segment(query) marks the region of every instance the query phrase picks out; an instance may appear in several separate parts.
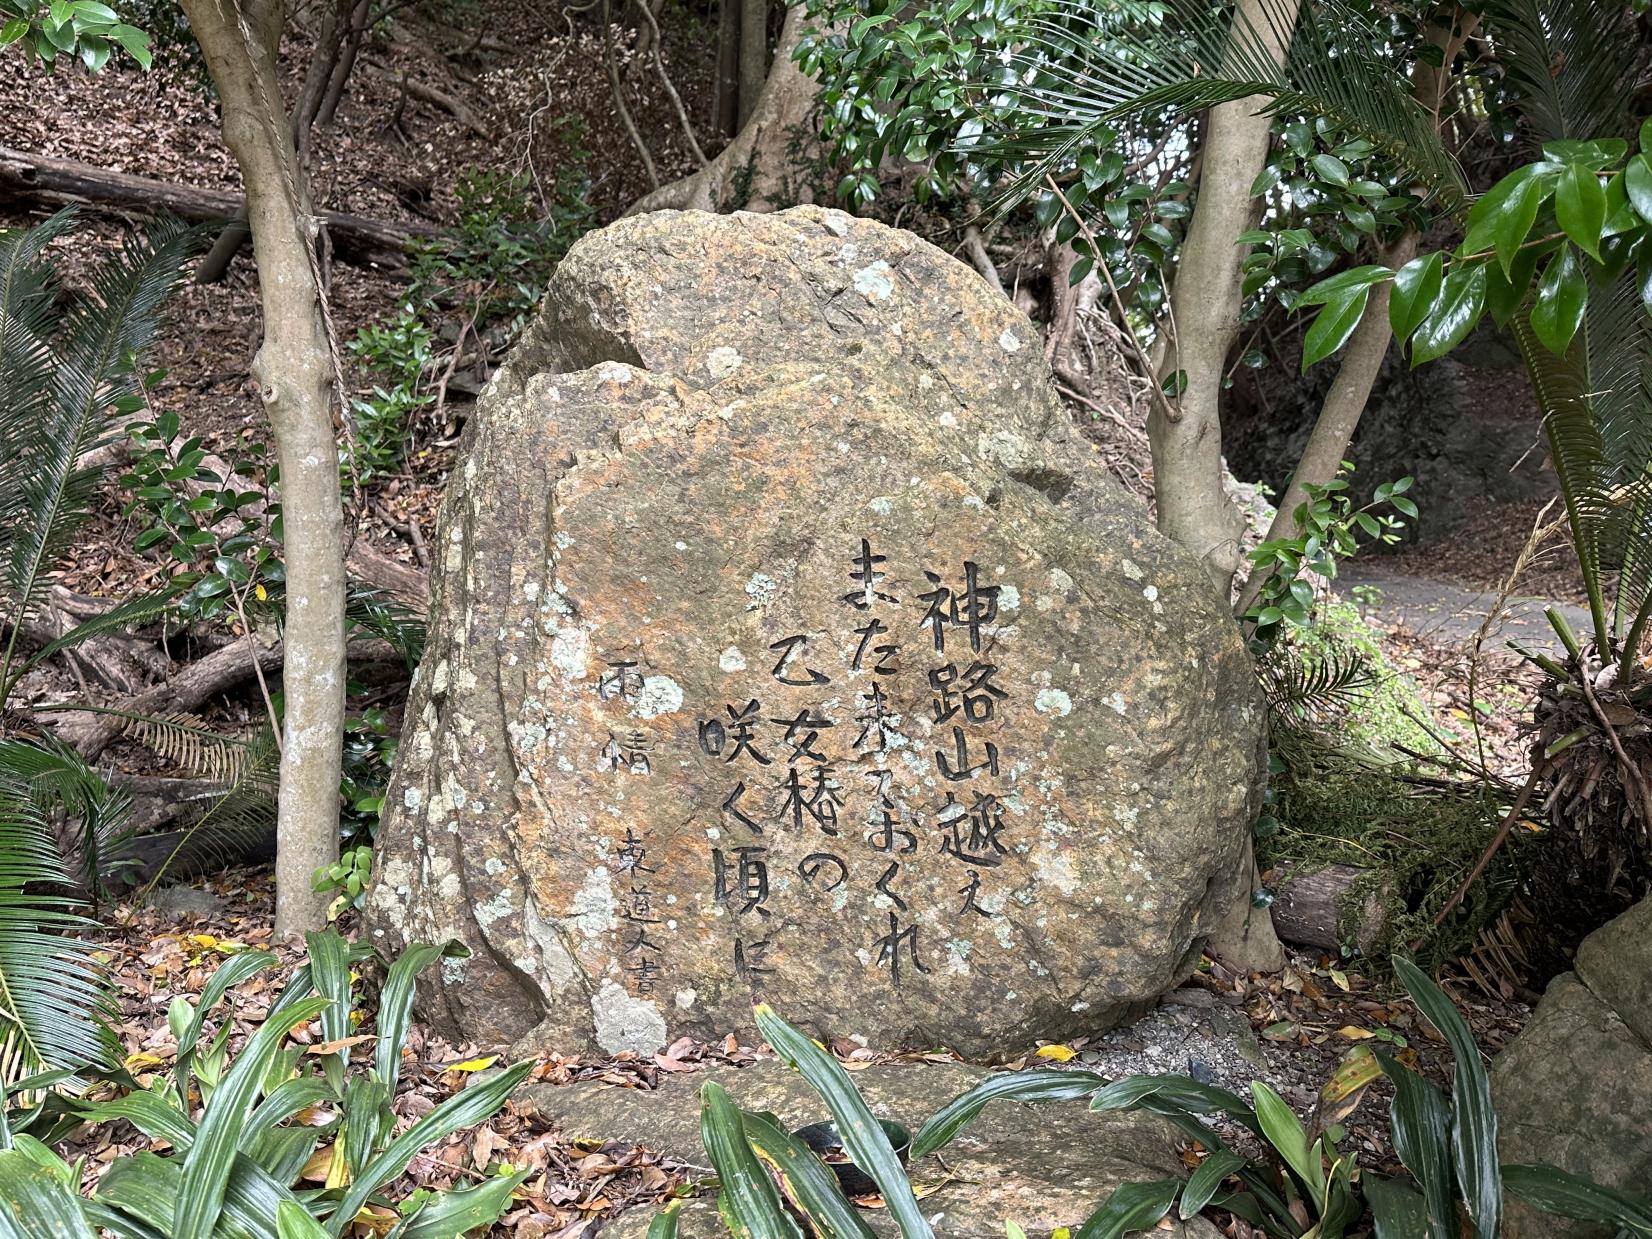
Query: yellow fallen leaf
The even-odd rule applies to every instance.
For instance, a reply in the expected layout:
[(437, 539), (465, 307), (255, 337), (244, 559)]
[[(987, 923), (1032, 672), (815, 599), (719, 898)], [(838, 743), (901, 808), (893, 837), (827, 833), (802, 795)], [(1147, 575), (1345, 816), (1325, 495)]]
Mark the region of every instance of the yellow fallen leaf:
[(189, 941), (205, 949), (211, 949), (216, 947), (219, 941), (216, 936), (208, 934), (194, 934), (187, 936)]
[(255, 586), (254, 594), (258, 601), (266, 601), (268, 597), (267, 589), (261, 584)]
[(1060, 1062), (1067, 1062), (1076, 1056), (1076, 1051), (1067, 1046), (1058, 1044), (1041, 1046), (1036, 1052), (1036, 1056)]
[(146, 1052), (134, 1052), (123, 1059), (123, 1064), (128, 1071), (133, 1071), (160, 1066), (164, 1061), (160, 1056)]
[(1346, 992), (1350, 992), (1350, 985), (1346, 974), (1338, 969), (1333, 968), (1328, 970), (1330, 977), (1340, 990)]
[(365, 1042), (375, 1039), (370, 1035), (355, 1035), (341, 1038), (321, 1044), (307, 1047), (305, 1052), (314, 1055), (326, 1055)]
[(1360, 1040), (1372, 1038), (1375, 1034), (1369, 1030), (1350, 1025), (1347, 1025), (1338, 1030), (1339, 1035), (1352, 1040)]
[(474, 1072), (484, 1070), (494, 1064), (498, 1059), (498, 1054), (485, 1057), (469, 1059), (455, 1064), (449, 1065), (443, 1069), (462, 1072)]

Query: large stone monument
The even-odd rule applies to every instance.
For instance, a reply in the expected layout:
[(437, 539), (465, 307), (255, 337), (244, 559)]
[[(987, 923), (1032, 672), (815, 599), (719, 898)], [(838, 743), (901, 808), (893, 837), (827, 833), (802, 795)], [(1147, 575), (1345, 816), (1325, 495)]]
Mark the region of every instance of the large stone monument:
[(438, 534), (429, 648), (416, 680), (379, 842), (369, 924), (380, 945), (455, 937), (472, 949), (425, 998), (427, 1014), (470, 1039), (540, 1047), (654, 1050), (676, 1037), (746, 1029), (757, 998), (808, 1028), (881, 1047), (944, 1045), (981, 1055), (1120, 1021), (1187, 974), (1210, 927), (1248, 894), (1245, 844), (1262, 778), (1263, 710), (1235, 625), (1194, 561), (1155, 532), (1140, 505), (1113, 484), (1054, 396), (1035, 327), (966, 267), (906, 233), (808, 206), (772, 216), (663, 213), (621, 221), (576, 245), (553, 280), (541, 318), (478, 403), (450, 486)]

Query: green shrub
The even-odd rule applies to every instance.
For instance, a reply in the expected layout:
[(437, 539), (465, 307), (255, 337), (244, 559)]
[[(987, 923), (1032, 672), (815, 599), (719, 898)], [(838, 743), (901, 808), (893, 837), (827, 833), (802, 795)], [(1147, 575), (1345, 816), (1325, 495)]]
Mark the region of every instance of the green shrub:
[[(372, 954), (330, 931), (308, 935), (309, 962), (297, 970), (257, 1031), (234, 1056), (226, 1054), (228, 1020), (210, 1040), (204, 1037), (205, 1020), (230, 989), (276, 963), (274, 955), (255, 951), (233, 956), (212, 976), (197, 1005), (176, 997), (168, 1016), (179, 1047), (174, 1073), (114, 1100), (74, 1107), (74, 1118), (94, 1122), (124, 1120), (169, 1148), (166, 1153), (142, 1152), (113, 1164), (88, 1196), (78, 1194), (82, 1166), (65, 1163), (41, 1139), (19, 1130), (63, 1109), (62, 1098), (44, 1101), (0, 1128), (0, 1197), (36, 1229), (8, 1230), (9, 1213), (0, 1208), (0, 1235), (54, 1234), (67, 1239), (90, 1239), (100, 1231), (146, 1239), (314, 1239), (339, 1239), (365, 1205), (385, 1206), (383, 1191), (421, 1151), (453, 1132), (489, 1119), (532, 1066), (522, 1062), (445, 1100), (397, 1136), (393, 1109), (416, 974), (446, 953), (443, 947), (416, 944), (389, 966), (380, 999), (374, 1053), (365, 1068), (352, 1062), (350, 1045), (317, 1056), (309, 1045), (286, 1044), (288, 1032), (319, 1017), (325, 1045), (345, 1041), (354, 1032), (356, 1011), (351, 968)], [(477, 1184), (442, 1193), (416, 1193), (387, 1235), (400, 1239), (453, 1239), (495, 1221), (529, 1171), (506, 1170)], [(296, 1193), (293, 1185), (317, 1151), (330, 1148), (329, 1174), (322, 1190)], [(291, 1122), (302, 1110), (325, 1104), (334, 1116), (320, 1127)]]

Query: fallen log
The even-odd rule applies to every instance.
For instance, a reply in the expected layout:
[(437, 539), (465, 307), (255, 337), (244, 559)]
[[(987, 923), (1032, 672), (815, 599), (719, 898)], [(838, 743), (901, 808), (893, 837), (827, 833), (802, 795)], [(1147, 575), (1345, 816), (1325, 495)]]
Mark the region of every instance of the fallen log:
[(1336, 951), (1345, 946), (1357, 947), (1362, 954), (1369, 954), (1381, 944), (1387, 925), (1387, 899), (1380, 883), (1357, 898), (1351, 898), (1351, 891), (1372, 872), (1359, 866), (1329, 864), (1317, 869), (1305, 869), (1280, 879), (1271, 911), (1275, 930), (1280, 939), (1298, 945)]
[[(243, 208), (243, 196), (233, 192), (176, 184), (97, 167), (93, 165), (0, 147), (0, 200), (50, 206), (90, 202), (153, 210), (168, 210), (188, 220), (232, 220)], [(324, 211), (319, 214), (332, 239), (335, 255), (353, 264), (394, 268), (405, 266), (405, 256), (413, 241), (439, 235), (442, 230), (430, 224), (379, 220), (349, 213)]]

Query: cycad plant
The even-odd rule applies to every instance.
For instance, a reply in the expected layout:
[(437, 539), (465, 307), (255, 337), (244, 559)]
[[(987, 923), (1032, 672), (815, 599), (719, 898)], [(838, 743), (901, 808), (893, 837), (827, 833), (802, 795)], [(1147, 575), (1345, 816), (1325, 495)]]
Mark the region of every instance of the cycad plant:
[[(180, 278), (193, 235), (176, 223), (161, 223), (144, 239), (131, 238), (95, 268), (85, 293), (63, 288), (49, 251), (71, 231), (74, 213), (65, 211), (27, 230), (0, 230), (0, 1079), (11, 1080), (52, 1067), (75, 1066), (104, 1058), (107, 1041), (100, 1022), (106, 1008), (102, 979), (89, 947), (69, 936), (81, 920), (69, 892), (89, 886), (95, 897), (104, 855), (122, 828), (126, 801), (75, 753), (36, 731), (7, 705), (21, 677), (46, 653), (73, 642), (71, 635), (30, 659), (22, 654), (21, 633), (42, 602), (53, 570), (87, 515), (102, 469), (88, 460), (118, 432), (114, 411), (138, 390), (138, 359), (157, 331), (162, 304)], [(59, 826), (75, 822), (73, 849), (64, 849)]]

